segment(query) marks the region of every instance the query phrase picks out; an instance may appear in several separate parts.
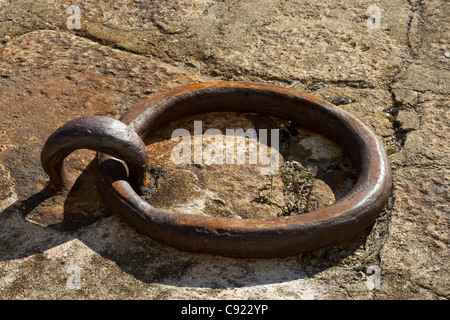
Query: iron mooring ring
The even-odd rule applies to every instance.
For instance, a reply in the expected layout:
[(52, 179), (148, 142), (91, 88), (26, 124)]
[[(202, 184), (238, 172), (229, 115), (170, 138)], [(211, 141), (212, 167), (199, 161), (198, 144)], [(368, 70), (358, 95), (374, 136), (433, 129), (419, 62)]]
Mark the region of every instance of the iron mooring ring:
[[(390, 194), (392, 181), (388, 158), (382, 143), (366, 126), (352, 115), (332, 104), (307, 94), (288, 88), (278, 86), (245, 82), (209, 82), (183, 86), (151, 97), (123, 115), (120, 119), (144, 141), (152, 132), (173, 120), (192, 115), (211, 112), (250, 112), (290, 120), (302, 127), (329, 138), (341, 146), (350, 158), (357, 173), (357, 179), (351, 191), (330, 206), (307, 213), (297, 215), (272, 218), (231, 219), (167, 212), (155, 208), (141, 198), (135, 185), (130, 184), (126, 169), (122, 162), (110, 157), (106, 153), (123, 160), (129, 165), (133, 163), (130, 158), (123, 158), (114, 147), (99, 150), (98, 157), (100, 168), (97, 184), (99, 191), (110, 210), (138, 232), (149, 236), (155, 240), (183, 251), (203, 253), (240, 258), (270, 258), (291, 256), (336, 244), (360, 232), (370, 225), (382, 210)], [(60, 163), (67, 154), (53, 157)], [(43, 161), (44, 168), (52, 167), (51, 161)], [(138, 147), (131, 148), (139, 151), (143, 143), (137, 143)], [(135, 182), (142, 184), (143, 176)], [(56, 168), (55, 173), (62, 171)]]

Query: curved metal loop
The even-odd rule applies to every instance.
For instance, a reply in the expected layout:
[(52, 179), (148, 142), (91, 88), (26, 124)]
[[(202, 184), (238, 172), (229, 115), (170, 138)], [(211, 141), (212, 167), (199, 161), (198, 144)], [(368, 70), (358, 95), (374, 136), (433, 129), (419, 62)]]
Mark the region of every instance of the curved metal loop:
[(139, 187), (144, 183), (146, 170), (148, 163), (148, 153), (145, 145), (136, 133), (124, 123), (118, 120), (103, 116), (83, 116), (68, 122), (56, 130), (47, 140), (41, 153), (41, 162), (45, 172), (50, 176), (50, 189), (55, 193), (63, 191), (66, 192), (70, 190), (75, 181), (75, 177), (68, 173), (64, 167), (64, 160), (69, 154), (78, 149), (88, 149), (103, 152), (122, 160), (126, 163), (129, 171), (129, 180), (135, 191), (139, 191)]
[(194, 114), (224, 111), (253, 112), (291, 120), (303, 127), (330, 138), (343, 148), (350, 157), (357, 172), (357, 180), (353, 188), (347, 195), (328, 207), (304, 214), (284, 217), (236, 220), (166, 212), (156, 209), (137, 195), (126, 180), (124, 171), (113, 161), (102, 161), (97, 186), (111, 210), (137, 231), (149, 236), (153, 239), (181, 250), (243, 258), (265, 258), (289, 256), (331, 245), (355, 235), (371, 224), (383, 208), (391, 192), (391, 173), (387, 155), (381, 142), (365, 125), (350, 114), (332, 104), (289, 88), (245, 82), (213, 82), (184, 86), (156, 95), (132, 109), (121, 118), (143, 139), (153, 131), (173, 120)]

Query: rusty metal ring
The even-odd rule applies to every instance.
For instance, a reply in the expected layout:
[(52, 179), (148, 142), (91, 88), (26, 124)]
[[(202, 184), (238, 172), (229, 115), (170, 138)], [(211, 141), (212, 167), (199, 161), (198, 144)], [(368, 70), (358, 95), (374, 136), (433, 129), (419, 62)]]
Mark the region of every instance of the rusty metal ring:
[(49, 185), (51, 190), (56, 193), (61, 191), (66, 192), (72, 187), (75, 179), (64, 167), (64, 160), (69, 154), (78, 149), (87, 149), (104, 152), (125, 161), (129, 170), (129, 181), (138, 192), (139, 186), (143, 184), (148, 163), (148, 153), (145, 145), (135, 132), (122, 122), (105, 116), (85, 116), (74, 119), (68, 122), (56, 130), (47, 140), (41, 152), (41, 162), (45, 172), (49, 175), (50, 179)]
[(127, 124), (144, 140), (153, 131), (171, 121), (190, 115), (209, 112), (229, 111), (258, 113), (290, 120), (305, 128), (332, 139), (347, 152), (357, 172), (357, 181), (349, 193), (328, 207), (304, 214), (283, 217), (236, 220), (165, 212), (155, 208), (138, 196), (128, 182), (122, 165), (100, 153), (101, 166), (97, 184), (100, 192), (112, 211), (137, 231), (167, 245), (186, 251), (242, 258), (265, 258), (289, 256), (333, 245), (354, 235), (369, 226), (384, 207), (391, 190), (391, 171), (384, 147), (375, 135), (361, 122), (350, 114), (332, 104), (296, 90), (277, 86), (244, 82), (213, 82), (183, 86), (164, 93), (158, 94), (138, 105), (123, 116), (120, 120)]

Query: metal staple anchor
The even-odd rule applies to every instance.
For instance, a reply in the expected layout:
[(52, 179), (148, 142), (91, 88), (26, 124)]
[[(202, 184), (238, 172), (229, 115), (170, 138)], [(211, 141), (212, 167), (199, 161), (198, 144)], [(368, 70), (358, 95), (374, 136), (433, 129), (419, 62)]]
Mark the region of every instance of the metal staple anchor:
[[(130, 131), (134, 131), (140, 139), (125, 140), (131, 143), (130, 153), (126, 152), (124, 136), (120, 136), (105, 149), (102, 144), (86, 143), (100, 152), (97, 156), (100, 164), (100, 172), (97, 182), (98, 189), (111, 211), (136, 230), (158, 241), (181, 250), (240, 258), (268, 258), (290, 256), (335, 244), (356, 234), (371, 224), (383, 208), (390, 194), (392, 179), (388, 159), (382, 143), (364, 124), (350, 114), (332, 104), (293, 89), (270, 85), (245, 82), (211, 82), (183, 86), (154, 96), (123, 115), (120, 120)], [(303, 127), (332, 139), (346, 151), (357, 171), (357, 181), (349, 193), (328, 207), (296, 216), (236, 220), (166, 212), (156, 209), (138, 195), (138, 186), (143, 183), (144, 157), (143, 140), (155, 130), (171, 121), (194, 114), (220, 111), (249, 112), (272, 116), (290, 120)], [(60, 140), (51, 135), (43, 152), (43, 165), (50, 176), (51, 183), (58, 188), (63, 180), (62, 160), (72, 151), (77, 136), (71, 135), (68, 148), (52, 146)], [(82, 134), (81, 141), (103, 139), (103, 134), (99, 131), (97, 135)], [(128, 178), (126, 167), (111, 155), (125, 161), (131, 174)], [(70, 133), (72, 126), (63, 126), (63, 132)], [(140, 161), (132, 160), (136, 156)]]
[(78, 149), (87, 149), (104, 152), (125, 161), (129, 170), (129, 180), (135, 190), (139, 190), (139, 188), (144, 182), (149, 159), (146, 146), (135, 132), (122, 122), (105, 116), (85, 116), (74, 119), (68, 122), (56, 130), (47, 140), (41, 153), (41, 162), (45, 172), (50, 176), (50, 189), (54, 192), (66, 192), (70, 190), (75, 181), (75, 177), (65, 170), (64, 165), (64, 160), (69, 154)]

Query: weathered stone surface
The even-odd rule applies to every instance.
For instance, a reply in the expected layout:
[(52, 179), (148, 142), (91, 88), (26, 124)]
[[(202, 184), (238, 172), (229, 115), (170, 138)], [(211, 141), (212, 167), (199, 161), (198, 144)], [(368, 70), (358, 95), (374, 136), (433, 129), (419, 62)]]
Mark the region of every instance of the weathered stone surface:
[(411, 110), (400, 110), (394, 121), (395, 121), (395, 123), (398, 127), (400, 131), (404, 132), (408, 132), (412, 130), (418, 130), (420, 125), (418, 116), (416, 112)]
[(326, 183), (319, 179), (315, 179), (313, 184), (309, 199), (309, 208), (311, 211), (319, 209), (325, 207), (334, 203), (336, 199), (334, 194), (331, 188)]
[(0, 164), (0, 211), (2, 211), (17, 200), (17, 197), (14, 190), (14, 186), (11, 180), (11, 177), (9, 173), (2, 164), (1, 166)]
[[(0, 297), (4, 299), (86, 299), (111, 298), (170, 299), (448, 299), (449, 199), (448, 84), (449, 3), (441, 0), (423, 1), (379, 1), (381, 29), (368, 29), (370, 1), (326, 1), (322, 2), (265, 0), (241, 1), (188, 0), (176, 1), (78, 1), (81, 12), (81, 29), (67, 30), (69, 1), (0, 1), (0, 94), (0, 248)], [(42, 191), (47, 179), (40, 166), (39, 151), (46, 138), (57, 126), (79, 115), (100, 114), (118, 117), (143, 97), (183, 84), (213, 79), (253, 80), (281, 84), (312, 93), (329, 101), (348, 97), (352, 102), (338, 106), (355, 115), (374, 131), (390, 151), (394, 182), (391, 199), (372, 227), (342, 244), (289, 258), (266, 260), (237, 260), (183, 253), (140, 236), (102, 208), (101, 202), (93, 213), (90, 205), (95, 197), (90, 164), (93, 154), (83, 151), (72, 154), (67, 163), (74, 173), (80, 174), (78, 194), (73, 191), (68, 199), (51, 197)], [(178, 182), (178, 190), (160, 180), (159, 196), (150, 200), (172, 209), (184, 210), (198, 199), (204, 214), (237, 218), (252, 217), (256, 205), (260, 216), (277, 216), (284, 199), (275, 191), (283, 188), (281, 177), (270, 179), (255, 175), (256, 168), (231, 166), (226, 169), (214, 166), (167, 167), (166, 179)], [(328, 159), (331, 168), (318, 176), (332, 189), (336, 200), (349, 189), (344, 182), (351, 178)], [(173, 143), (167, 138), (150, 140), (148, 149), (157, 170), (168, 161)], [(209, 118), (212, 127), (226, 127), (231, 121), (242, 127), (266, 127), (280, 124), (261, 118), (230, 117), (228, 122), (218, 116)], [(390, 122), (381, 111), (398, 100), (403, 101), (396, 121)], [(291, 147), (298, 156), (313, 155), (317, 143), (303, 143)], [(370, 287), (374, 266), (380, 271), (380, 288)], [(266, 201), (249, 204), (248, 200), (259, 196)], [(65, 32), (45, 31), (27, 33), (41, 29), (61, 30)]]
[(422, 92), (431, 91), (436, 94), (448, 95), (449, 69), (448, 58), (444, 55), (448, 50), (448, 45), (450, 41), (450, 30), (448, 12), (450, 9), (450, 4), (445, 1), (435, 1), (415, 2), (411, 8), (412, 14), (409, 23), (409, 51), (410, 57), (402, 70), (398, 75), (395, 82), (392, 86), (394, 88), (407, 89)]
[[(393, 164), (424, 165), (430, 164), (448, 166), (450, 157), (450, 143), (448, 138), (449, 134), (450, 119), (448, 111), (450, 100), (448, 96), (436, 95), (428, 92), (423, 94), (419, 94), (418, 103), (415, 105), (418, 111), (420, 126), (417, 130), (412, 130), (406, 133), (404, 137), (404, 141), (400, 151), (392, 156), (392, 160)], [(418, 126), (415, 123), (413, 127)]]
[[(380, 267), (384, 277), (390, 284), (389, 292), (384, 288), (380, 294), (387, 298), (402, 299), (407, 298), (434, 299), (440, 297), (446, 297), (450, 291), (449, 283), (450, 277), (448, 261), (449, 257), (449, 210), (448, 206), (450, 185), (448, 180), (449, 172), (448, 167), (437, 170), (425, 168), (409, 167), (396, 170), (394, 176), (394, 201), (389, 224), (389, 234), (386, 238), (386, 242), (380, 253)], [(400, 276), (409, 279), (408, 283), (400, 281)]]
[[(408, 48), (407, 37), (410, 6), (406, 1), (389, 1), (380, 6), (380, 29), (369, 29), (367, 20), (373, 13), (367, 11), (372, 1), (348, 1), (341, 3), (330, 1), (311, 3), (304, 1), (255, 0), (243, 2), (229, 0), (223, 1), (203, 0), (161, 1), (117, 1), (113, 2), (85, 0), (77, 3), (81, 11), (80, 29), (72, 29), (73, 32), (134, 52), (153, 56), (168, 62), (183, 65), (203, 74), (240, 79), (276, 79), (286, 82), (300, 81), (305, 84), (328, 83), (349, 83), (355, 86), (378, 86), (395, 75), (400, 69), (404, 52)], [(53, 28), (68, 31), (67, 20), (71, 15), (65, 12), (72, 2), (47, 0), (41, 3), (23, 1), (5, 6), (2, 11), (5, 28), (10, 33), (20, 34), (38, 28)]]

